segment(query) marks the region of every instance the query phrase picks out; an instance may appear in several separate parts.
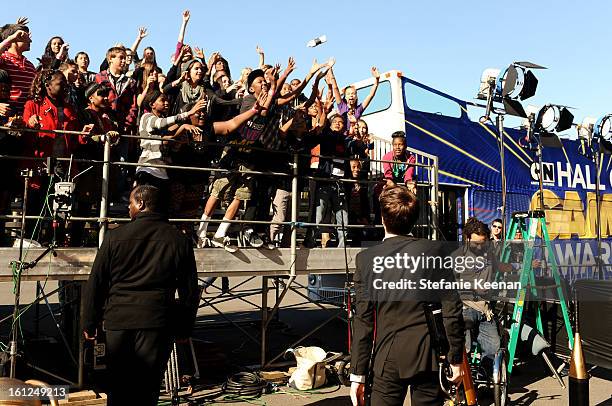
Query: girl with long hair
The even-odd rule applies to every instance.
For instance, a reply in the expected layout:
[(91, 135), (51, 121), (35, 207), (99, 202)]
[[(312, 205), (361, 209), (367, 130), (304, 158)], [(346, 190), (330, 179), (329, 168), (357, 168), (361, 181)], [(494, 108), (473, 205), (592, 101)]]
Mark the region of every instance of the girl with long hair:
[(58, 36), (53, 36), (48, 42), (45, 48), (43, 55), (39, 59), (41, 67), (45, 69), (58, 69), (61, 63), (67, 59), (68, 57), (69, 44), (65, 43), (62, 37)]

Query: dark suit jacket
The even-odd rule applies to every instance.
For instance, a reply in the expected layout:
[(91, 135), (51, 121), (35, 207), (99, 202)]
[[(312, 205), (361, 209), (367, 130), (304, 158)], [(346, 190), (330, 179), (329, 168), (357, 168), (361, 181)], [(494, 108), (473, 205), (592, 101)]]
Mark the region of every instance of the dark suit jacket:
[[(394, 360), (399, 370), (401, 379), (410, 378), (419, 372), (434, 371), (438, 369), (437, 360), (433, 350), (424, 311), (424, 302), (441, 302), (445, 327), (450, 347), (448, 356), (451, 363), (460, 363), (464, 346), (464, 333), (461, 301), (457, 293), (452, 291), (426, 291), (420, 290), (396, 292), (391, 301), (385, 299), (385, 292), (374, 292), (370, 289), (373, 279), (394, 270), (385, 270), (383, 274), (373, 274), (373, 258), (406, 253), (413, 256), (428, 255), (445, 255), (441, 242), (426, 240), (416, 240), (409, 237), (397, 236), (385, 240), (380, 244), (358, 254), (356, 261), (356, 271), (354, 277), (356, 296), (356, 310), (354, 320), (353, 345), (351, 349), (351, 357), (352, 373), (356, 375), (367, 375), (372, 348), (374, 357), (373, 370), (378, 377), (382, 375), (386, 361)], [(439, 269), (429, 270), (419, 267), (414, 273), (404, 272), (401, 277), (405, 277), (416, 282), (423, 278), (454, 280), (452, 269), (445, 271)], [(374, 329), (377, 335), (373, 341)]]
[[(199, 301), (199, 294), (196, 265), (191, 242), (159, 214), (143, 212), (137, 215), (135, 219), (129, 223), (108, 232), (97, 254), (83, 295), (84, 307), (84, 328), (89, 334), (93, 333), (100, 322), (104, 320), (105, 328), (112, 330), (166, 328), (172, 328), (178, 337), (188, 337), (193, 327)], [(179, 294), (178, 304), (175, 299), (177, 289)]]

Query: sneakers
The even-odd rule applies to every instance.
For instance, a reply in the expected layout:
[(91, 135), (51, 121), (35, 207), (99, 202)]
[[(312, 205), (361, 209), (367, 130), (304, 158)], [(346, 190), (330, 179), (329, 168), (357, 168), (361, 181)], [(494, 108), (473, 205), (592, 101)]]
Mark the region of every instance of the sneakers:
[(227, 252), (234, 253), (238, 251), (238, 247), (232, 244), (229, 237), (225, 236), (226, 237), (213, 237), (210, 241), (213, 247), (222, 248), (224, 248)]
[(264, 236), (263, 246), (267, 249), (269, 250), (273, 250), (277, 248), (275, 243), (266, 235), (267, 236)]
[(202, 248), (209, 247), (211, 246), (211, 242), (209, 238), (207, 237), (198, 237), (197, 240), (197, 248)]
[(258, 234), (252, 229), (247, 229), (244, 233), (247, 240), (252, 247), (257, 248), (261, 248), (264, 244), (264, 242)]

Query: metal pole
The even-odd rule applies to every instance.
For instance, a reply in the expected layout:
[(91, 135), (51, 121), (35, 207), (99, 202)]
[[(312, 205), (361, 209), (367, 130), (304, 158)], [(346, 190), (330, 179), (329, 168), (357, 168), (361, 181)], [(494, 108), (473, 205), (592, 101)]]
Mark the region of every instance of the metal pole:
[(84, 366), (85, 342), (83, 334), (81, 332), (83, 331), (82, 326), (83, 321), (84, 317), (84, 308), (82, 299), (83, 297), (83, 284), (79, 284), (79, 335), (78, 333), (79, 341), (78, 369), (77, 388), (82, 389), (84, 385), (84, 380), (85, 370)]
[(17, 268), (15, 284), (15, 298), (12, 321), (11, 332), (11, 339), (9, 344), (10, 348), (10, 378), (15, 378), (16, 368), (18, 340), (18, 327), (17, 327), (19, 312), (21, 276), (23, 264), (23, 246), (25, 235), (25, 219), (27, 208), (28, 199), (29, 179), (30, 173), (27, 173), (24, 179), (24, 191), (22, 208), (21, 231), (21, 235), (19, 247), (19, 259), (17, 265), (16, 263)]
[(540, 198), (540, 210), (544, 211), (545, 209), (544, 203), (543, 184), (543, 150), (541, 142), (541, 139), (538, 138), (538, 144), (536, 154), (538, 158), (538, 175)]
[(497, 114), (497, 124), (500, 140), (500, 158), (501, 180), (501, 185), (502, 205), (501, 209), (502, 227), (502, 242), (505, 234), (505, 230), (504, 226), (506, 223), (506, 206), (507, 202), (506, 198), (507, 190), (506, 184), (505, 161), (505, 150), (504, 127), (503, 123), (504, 121), (504, 116), (501, 114)]
[(261, 331), (261, 365), (265, 365), (266, 360), (267, 344), (267, 325), (268, 311), (267, 307), (268, 285), (268, 277), (263, 275), (262, 280), (262, 305), (261, 312), (262, 310)]
[(108, 226), (106, 219), (108, 208), (108, 196), (110, 173), (111, 146), (109, 137), (105, 137), (104, 142), (104, 159), (102, 177), (102, 184), (100, 208), (100, 215), (99, 246), (101, 246)]
[(432, 193), (433, 195), (431, 201), (433, 218), (432, 219), (433, 226), (432, 235), (432, 239), (436, 240), (439, 238), (438, 233), (439, 227), (438, 204), (438, 181), (439, 177), (438, 168), (438, 159), (436, 156), (431, 167), (432, 173)]
[(604, 278), (601, 257), (602, 242), (601, 227), (601, 199), (600, 195), (601, 181), (600, 170), (601, 160), (601, 156), (599, 151), (597, 151), (595, 157), (596, 183), (596, 219), (597, 239), (598, 253), (596, 257), (596, 262), (598, 270), (598, 278), (602, 281)]
[(297, 153), (294, 153), (293, 168), (291, 206), (291, 220), (292, 224), (291, 229), (291, 237), (290, 246), (291, 250), (290, 259), (290, 276), (295, 277), (296, 275), (297, 244), (297, 225), (299, 205), (298, 194), (298, 161), (299, 157)]

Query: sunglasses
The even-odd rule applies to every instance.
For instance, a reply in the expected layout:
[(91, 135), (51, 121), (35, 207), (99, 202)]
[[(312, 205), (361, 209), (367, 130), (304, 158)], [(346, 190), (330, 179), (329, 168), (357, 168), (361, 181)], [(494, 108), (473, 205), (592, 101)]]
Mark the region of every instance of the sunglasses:
[(492, 228), (502, 228), (502, 226), (498, 225), (493, 225)]

